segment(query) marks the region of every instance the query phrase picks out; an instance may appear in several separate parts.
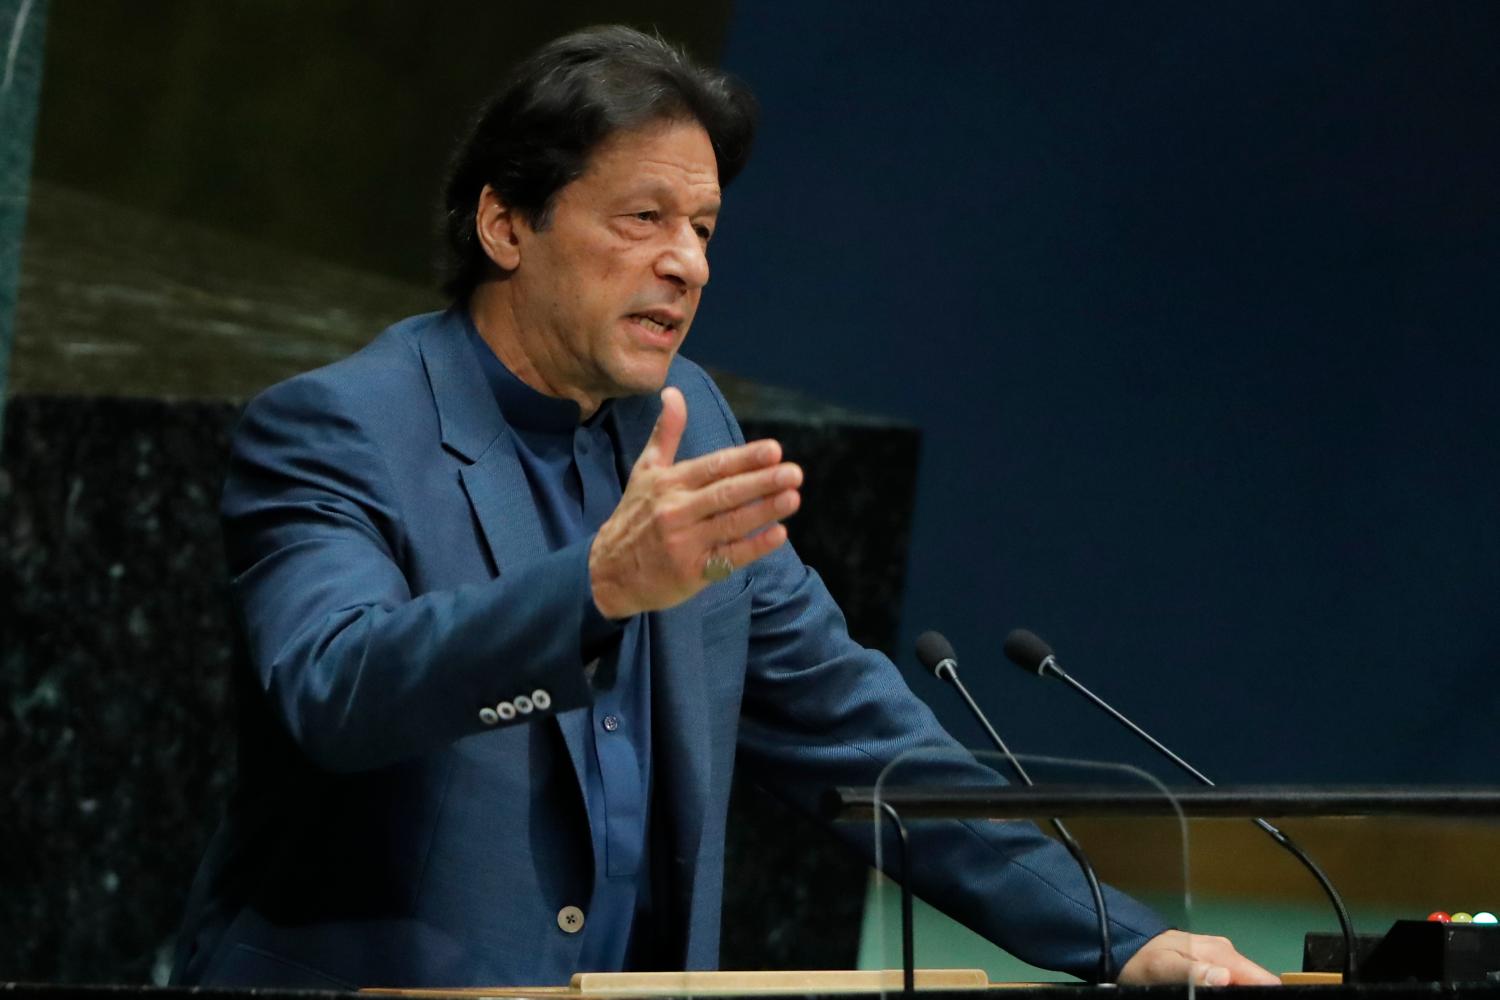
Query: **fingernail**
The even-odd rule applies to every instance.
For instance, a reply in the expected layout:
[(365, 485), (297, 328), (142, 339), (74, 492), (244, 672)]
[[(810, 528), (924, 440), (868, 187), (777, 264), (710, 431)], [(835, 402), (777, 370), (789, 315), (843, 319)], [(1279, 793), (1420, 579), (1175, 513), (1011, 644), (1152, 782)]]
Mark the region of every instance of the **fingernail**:
[(800, 481), (800, 470), (795, 466), (785, 466), (777, 471), (774, 478), (776, 485), (783, 487), (793, 487)]
[(1229, 984), (1230, 980), (1230, 971), (1226, 968), (1220, 967), (1216, 967), (1209, 970), (1205, 978), (1205, 985), (1210, 986), (1225, 986)]

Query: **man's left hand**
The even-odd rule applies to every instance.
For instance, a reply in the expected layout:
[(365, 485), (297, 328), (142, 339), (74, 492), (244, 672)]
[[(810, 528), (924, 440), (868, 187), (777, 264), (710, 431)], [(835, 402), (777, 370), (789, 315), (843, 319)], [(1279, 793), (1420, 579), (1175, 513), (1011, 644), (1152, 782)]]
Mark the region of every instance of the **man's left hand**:
[(1279, 985), (1279, 978), (1238, 953), (1229, 939), (1169, 930), (1148, 941), (1126, 964), (1119, 974), (1118, 982), (1123, 985), (1159, 985), (1191, 982), (1201, 986), (1247, 985)]

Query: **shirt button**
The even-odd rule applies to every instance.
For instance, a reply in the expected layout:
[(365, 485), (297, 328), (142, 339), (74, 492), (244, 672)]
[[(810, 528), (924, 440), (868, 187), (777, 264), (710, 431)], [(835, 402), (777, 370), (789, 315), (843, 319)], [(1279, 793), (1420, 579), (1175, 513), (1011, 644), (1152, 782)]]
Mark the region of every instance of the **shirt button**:
[(584, 928), (585, 918), (583, 911), (575, 906), (565, 906), (557, 913), (557, 923), (560, 929), (569, 934), (576, 934)]
[(602, 721), (602, 726), (605, 731), (610, 732), (614, 732), (619, 728), (620, 722), (618, 717), (611, 714), (604, 717)]

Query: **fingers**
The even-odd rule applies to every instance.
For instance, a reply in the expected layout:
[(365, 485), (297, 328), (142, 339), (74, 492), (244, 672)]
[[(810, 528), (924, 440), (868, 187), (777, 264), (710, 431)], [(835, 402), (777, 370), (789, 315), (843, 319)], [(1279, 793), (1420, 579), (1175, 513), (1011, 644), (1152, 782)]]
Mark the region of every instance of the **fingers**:
[(773, 551), (788, 540), (786, 528), (779, 522), (795, 513), (800, 506), (801, 468), (789, 462), (774, 467), (735, 476), (697, 491), (679, 511), (679, 516), (696, 520), (695, 532), (710, 554), (725, 556), (735, 568), (741, 568)]
[(638, 464), (650, 467), (664, 468), (673, 465), (678, 447), (686, 425), (687, 416), (685, 399), (676, 387), (667, 387), (661, 391), (662, 409), (648, 442), (641, 454)]
[(780, 461), (782, 456), (780, 444), (773, 440), (765, 440), (720, 450), (677, 464), (672, 471), (673, 478), (680, 485), (688, 489), (700, 489), (716, 481), (747, 472), (772, 466)]
[(719, 547), (715, 551), (725, 556), (736, 569), (741, 568), (759, 559), (773, 551), (787, 541), (787, 529), (781, 523), (774, 523), (769, 527), (756, 534)]
[(1228, 967), (1232, 983), (1238, 985), (1261, 985), (1272, 986), (1281, 984), (1281, 978), (1256, 963), (1235, 952), (1225, 963)]
[(781, 462), (781, 446), (771, 439), (723, 449), (675, 464), (663, 464), (666, 455), (675, 453), (682, 431), (677, 421), (681, 396), (676, 389), (663, 390), (663, 412), (639, 463), (655, 469), (664, 504), (657, 510), (667, 530), (691, 532), (700, 544), (712, 550), (723, 544), (737, 542), (794, 513), (800, 506), (799, 488), (803, 480), (802, 469), (793, 463)]
[[(725, 478), (682, 496), (677, 512), (683, 524), (712, 519), (728, 524), (721, 518), (739, 508), (764, 500), (772, 500), (784, 493), (795, 494), (803, 479), (802, 469), (791, 463), (782, 463), (767, 469), (761, 469)], [(745, 534), (761, 525), (763, 521), (740, 524), (741, 530), (721, 530), (716, 540), (726, 540), (733, 536)]]
[(1204, 986), (1243, 985), (1278, 985), (1279, 978), (1237, 952), (1226, 938), (1190, 934), (1178, 931), (1167, 931), (1147, 943), (1126, 964), (1118, 977), (1121, 984), (1167, 984), (1191, 982)]
[(1188, 963), (1187, 971), (1183, 981), (1192, 981), (1195, 985), (1206, 986), (1228, 986), (1231, 981), (1231, 974), (1227, 968), (1209, 963), (1193, 961)]
[(1227, 968), (1210, 962), (1194, 960), (1188, 953), (1172, 948), (1160, 948), (1147, 953), (1145, 949), (1129, 962), (1118, 978), (1120, 983), (1130, 985), (1153, 984), (1182, 984), (1190, 982), (1202, 986), (1220, 986), (1229, 984), (1232, 976)]
[[(1216, 968), (1221, 967), (1234, 985), (1279, 985), (1279, 978), (1239, 953), (1227, 938), (1201, 935), (1188, 935), (1189, 941), (1188, 952), (1195, 958)], [(1206, 985), (1221, 985), (1218, 983), (1206, 983)]]
[(775, 441), (759, 441), (676, 462), (686, 424), (686, 402), (680, 390), (668, 387), (661, 392), (662, 411), (625, 487), (620, 503), (602, 526), (589, 553), (589, 575), (597, 608), (611, 618), (677, 605), (717, 578), (723, 566), (716, 561), (707, 575), (713, 557), (724, 559), (739, 569), (768, 554), (787, 540), (786, 529), (776, 522), (799, 509), (803, 472), (796, 464), (782, 462), (781, 446)]
[(706, 538), (712, 544), (731, 542), (745, 537), (772, 523), (791, 516), (800, 506), (800, 493), (794, 488), (787, 488), (768, 495), (762, 495), (752, 501), (714, 515), (708, 521)]

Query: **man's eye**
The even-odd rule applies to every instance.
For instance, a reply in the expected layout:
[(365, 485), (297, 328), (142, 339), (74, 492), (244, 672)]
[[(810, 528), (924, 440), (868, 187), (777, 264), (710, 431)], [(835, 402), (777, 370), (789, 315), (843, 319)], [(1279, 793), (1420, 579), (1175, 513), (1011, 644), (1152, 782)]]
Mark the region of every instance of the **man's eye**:
[(711, 239), (713, 234), (712, 228), (704, 225), (694, 226), (697, 235), (706, 243)]
[(632, 213), (632, 218), (641, 221), (650, 222), (654, 222), (659, 218), (658, 213), (654, 210), (644, 210)]

